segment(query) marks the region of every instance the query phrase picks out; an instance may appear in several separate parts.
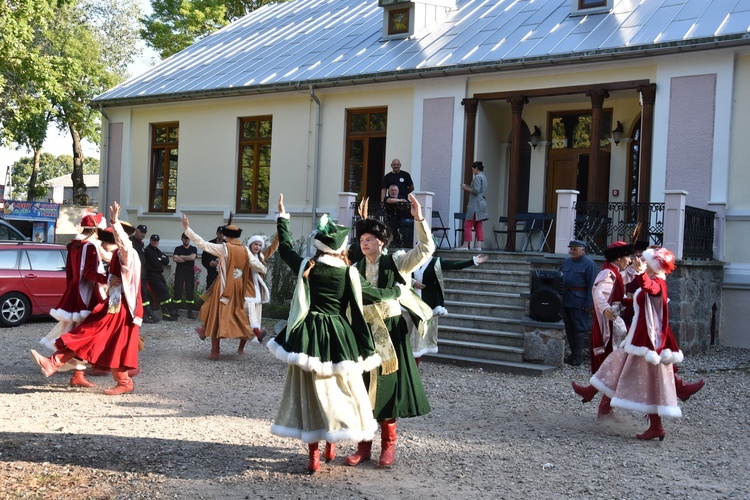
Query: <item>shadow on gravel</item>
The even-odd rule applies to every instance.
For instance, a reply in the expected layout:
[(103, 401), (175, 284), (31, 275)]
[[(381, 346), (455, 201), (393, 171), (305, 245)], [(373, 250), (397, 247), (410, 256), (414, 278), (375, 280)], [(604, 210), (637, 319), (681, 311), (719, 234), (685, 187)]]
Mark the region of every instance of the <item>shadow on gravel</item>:
[(158, 474), (177, 479), (213, 479), (224, 476), (240, 476), (248, 470), (281, 473), (304, 473), (300, 464), (306, 463), (304, 455), (273, 447), (178, 440), (173, 439), (133, 438), (101, 435), (20, 433), (0, 432), (0, 462), (10, 463), (20, 461), (40, 464), (49, 463), (64, 466), (74, 465), (103, 471), (118, 472), (136, 472), (140, 474)]

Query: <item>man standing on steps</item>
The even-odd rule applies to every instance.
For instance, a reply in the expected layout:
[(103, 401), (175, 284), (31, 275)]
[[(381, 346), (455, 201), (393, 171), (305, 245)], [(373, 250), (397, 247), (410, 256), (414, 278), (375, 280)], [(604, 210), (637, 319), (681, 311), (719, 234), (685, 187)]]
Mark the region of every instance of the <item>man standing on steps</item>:
[(582, 240), (572, 240), (569, 244), (569, 257), (564, 260), (560, 270), (563, 274), (563, 317), (566, 333), (572, 354), (565, 359), (565, 363), (575, 366), (580, 366), (585, 333), (590, 331), (593, 309), (593, 301), (592, 290), (598, 271), (597, 265), (585, 253), (586, 245)]
[(400, 160), (396, 158), (392, 160), (391, 165), (392, 171), (386, 174), (382, 181), (380, 202), (384, 202), (390, 186), (395, 184), (399, 189), (398, 197), (401, 198), (406, 199), (408, 194), (414, 191), (414, 185), (411, 177), (409, 173), (400, 169), (402, 165)]

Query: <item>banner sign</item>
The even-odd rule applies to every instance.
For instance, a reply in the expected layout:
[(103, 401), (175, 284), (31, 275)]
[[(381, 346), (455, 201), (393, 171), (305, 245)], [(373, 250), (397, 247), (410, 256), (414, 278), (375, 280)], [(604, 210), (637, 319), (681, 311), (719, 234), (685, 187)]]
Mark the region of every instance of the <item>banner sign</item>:
[(3, 212), (3, 217), (9, 219), (58, 219), (60, 208), (60, 204), (43, 202), (28, 202), (7, 200), (4, 205)]

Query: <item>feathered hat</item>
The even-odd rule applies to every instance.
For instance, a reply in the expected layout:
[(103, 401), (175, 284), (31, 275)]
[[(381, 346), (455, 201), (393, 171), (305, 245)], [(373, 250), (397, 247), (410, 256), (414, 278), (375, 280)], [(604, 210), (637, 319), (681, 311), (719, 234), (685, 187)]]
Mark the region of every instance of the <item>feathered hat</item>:
[(233, 213), (232, 215), (231, 211), (227, 225), (223, 226), (222, 231), (225, 237), (232, 238), (240, 238), (242, 233), (242, 229), (237, 226), (232, 224)]
[(350, 231), (349, 227), (339, 225), (330, 220), (326, 213), (320, 219), (316, 227), (316, 233), (314, 237), (314, 244), (316, 248), (326, 253), (339, 254), (345, 251), (348, 245), (348, 236)]
[(646, 261), (648, 265), (656, 274), (665, 276), (671, 273), (676, 267), (674, 254), (666, 248), (661, 247), (657, 248), (649, 248), (644, 251), (642, 258)]
[(106, 227), (106, 222), (102, 213), (96, 213), (87, 209), (83, 211), (81, 217), (81, 221), (79, 225), (82, 229), (91, 229), (102, 228), (102, 229)]
[(356, 238), (359, 239), (362, 234), (371, 234), (381, 241), (385, 247), (389, 246), (392, 240), (392, 236), (391, 232), (386, 225), (375, 219), (369, 218), (367, 211), (368, 199), (364, 198), (360, 203), (358, 211), (361, 218), (356, 222), (354, 226)]
[(623, 241), (616, 241), (608, 246), (604, 251), (604, 256), (607, 261), (610, 262), (614, 261), (622, 257), (628, 256), (633, 253), (633, 246)]

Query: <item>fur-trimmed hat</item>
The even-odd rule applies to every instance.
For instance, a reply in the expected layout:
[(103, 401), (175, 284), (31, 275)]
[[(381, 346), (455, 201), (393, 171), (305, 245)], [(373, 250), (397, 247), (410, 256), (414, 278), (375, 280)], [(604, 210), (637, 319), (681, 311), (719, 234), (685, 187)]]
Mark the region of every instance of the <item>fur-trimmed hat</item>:
[(658, 274), (669, 275), (676, 267), (674, 254), (666, 248), (660, 247), (655, 249), (649, 248), (643, 252), (643, 258), (651, 269)]
[(389, 229), (382, 223), (377, 220), (368, 218), (357, 220), (354, 227), (357, 240), (364, 234), (371, 234), (383, 243), (383, 245), (387, 247), (392, 242), (392, 235)]
[(608, 246), (604, 251), (604, 257), (608, 262), (612, 262), (622, 257), (630, 256), (633, 252), (633, 246), (623, 241), (616, 241)]
[(255, 242), (260, 242), (263, 248), (264, 247), (266, 246), (266, 242), (265, 238), (261, 235), (254, 235), (248, 240), (247, 245), (249, 247)]
[(314, 244), (316, 248), (326, 253), (339, 254), (345, 251), (348, 245), (348, 236), (350, 231), (349, 227), (339, 225), (330, 220), (326, 213), (320, 219), (316, 227), (316, 233), (314, 237)]
[(102, 228), (102, 229), (106, 227), (106, 222), (102, 213), (96, 213), (87, 209), (82, 214), (81, 218), (80, 227), (84, 229), (92, 228), (93, 229), (98, 228)]
[(233, 224), (230, 224), (222, 227), (222, 233), (225, 237), (232, 238), (240, 238), (242, 233), (242, 229), (237, 226)]

